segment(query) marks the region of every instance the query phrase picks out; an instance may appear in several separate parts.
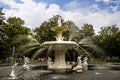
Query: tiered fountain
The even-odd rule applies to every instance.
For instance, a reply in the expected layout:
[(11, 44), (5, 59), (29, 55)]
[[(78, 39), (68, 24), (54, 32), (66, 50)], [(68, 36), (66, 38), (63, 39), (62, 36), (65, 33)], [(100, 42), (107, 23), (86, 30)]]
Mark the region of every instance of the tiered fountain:
[(59, 16), (58, 21), (58, 26), (52, 27), (51, 30), (56, 32), (56, 40), (58, 41), (55, 41), (45, 42), (41, 45), (47, 48), (49, 48), (55, 51), (55, 57), (54, 55), (55, 59), (54, 62), (50, 64), (48, 64), (48, 69), (55, 70), (53, 71), (60, 72), (66, 72), (67, 70), (71, 70), (72, 66), (73, 65), (66, 64), (65, 57), (65, 53), (68, 49), (72, 48), (76, 48), (80, 46), (75, 42), (71, 41), (63, 41), (64, 37), (63, 38), (62, 33), (68, 30), (68, 28), (64, 26), (61, 25), (61, 19)]

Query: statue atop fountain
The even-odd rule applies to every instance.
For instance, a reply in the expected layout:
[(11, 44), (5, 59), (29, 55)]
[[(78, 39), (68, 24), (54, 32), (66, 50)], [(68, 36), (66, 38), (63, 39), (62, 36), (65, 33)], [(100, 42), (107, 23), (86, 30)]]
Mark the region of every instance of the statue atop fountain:
[(68, 28), (64, 26), (62, 26), (62, 24), (60, 16), (59, 15), (58, 19), (57, 23), (58, 21), (58, 26), (52, 27), (51, 30), (56, 32), (56, 36), (55, 36), (57, 41), (63, 41), (64, 37), (63, 38), (62, 33), (68, 30)]

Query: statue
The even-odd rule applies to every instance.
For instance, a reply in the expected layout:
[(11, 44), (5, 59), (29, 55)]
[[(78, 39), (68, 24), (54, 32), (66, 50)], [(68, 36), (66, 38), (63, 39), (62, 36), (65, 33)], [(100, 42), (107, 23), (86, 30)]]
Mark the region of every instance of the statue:
[(47, 63), (49, 65), (53, 64), (52, 60), (49, 56), (48, 58)]
[(52, 68), (53, 62), (51, 58), (49, 57), (48, 56), (47, 65), (48, 63), (48, 68)]
[(60, 15), (58, 18), (58, 27), (61, 26), (62, 26), (61, 21)]
[(78, 59), (77, 64), (78, 62), (77, 66), (73, 68), (74, 71), (79, 72), (83, 72), (83, 68), (81, 60), (82, 56), (83, 55), (79, 56), (78, 55)]
[(82, 65), (81, 58), (82, 58), (82, 54), (81, 56), (78, 56), (78, 65)]
[(25, 70), (30, 70), (30, 66), (29, 68), (28, 64), (30, 60), (29, 58), (24, 56), (24, 65), (23, 66)]
[(88, 58), (86, 57), (84, 57), (83, 62), (82, 66), (83, 64), (83, 68), (84, 70), (88, 70), (88, 61), (87, 63)]
[(51, 28), (52, 31), (56, 32), (56, 36), (55, 37), (57, 41), (61, 41), (65, 38), (62, 36), (62, 33), (68, 30), (68, 28), (63, 26), (62, 27), (61, 18), (62, 17), (58, 16), (58, 22), (57, 20), (58, 25), (54, 27)]

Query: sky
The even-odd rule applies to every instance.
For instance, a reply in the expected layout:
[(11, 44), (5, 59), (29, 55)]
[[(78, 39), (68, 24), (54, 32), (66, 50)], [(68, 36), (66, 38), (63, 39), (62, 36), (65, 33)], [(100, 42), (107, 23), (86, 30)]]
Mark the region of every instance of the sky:
[(35, 28), (40, 26), (43, 22), (48, 20), (49, 19), (54, 15), (61, 15), (64, 20), (72, 20), (80, 29), (84, 24), (89, 23), (87, 24), (92, 24), (96, 33), (101, 30), (99, 29), (102, 27), (104, 27), (114, 25), (116, 24), (120, 29), (120, 0), (0, 0), (0, 7), (3, 7), (3, 12), (5, 13), (5, 17), (7, 18), (17, 16), (15, 17), (19, 17), (25, 21), (25, 25), (32, 29), (31, 30), (35, 29)]

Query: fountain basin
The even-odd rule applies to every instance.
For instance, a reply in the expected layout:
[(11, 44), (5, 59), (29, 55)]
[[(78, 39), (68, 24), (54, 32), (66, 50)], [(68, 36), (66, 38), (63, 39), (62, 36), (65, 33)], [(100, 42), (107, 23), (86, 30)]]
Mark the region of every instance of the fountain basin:
[(47, 48), (52, 48), (54, 50), (58, 49), (59, 47), (59, 49), (64, 48), (64, 49), (77, 48), (79, 46), (76, 42), (72, 41), (48, 41), (50, 42), (45, 42), (41, 45)]

